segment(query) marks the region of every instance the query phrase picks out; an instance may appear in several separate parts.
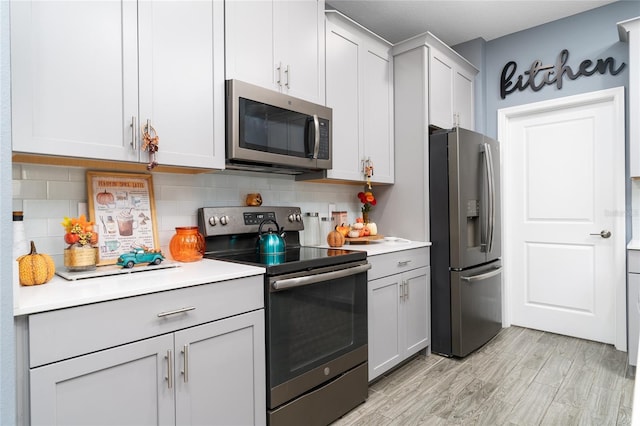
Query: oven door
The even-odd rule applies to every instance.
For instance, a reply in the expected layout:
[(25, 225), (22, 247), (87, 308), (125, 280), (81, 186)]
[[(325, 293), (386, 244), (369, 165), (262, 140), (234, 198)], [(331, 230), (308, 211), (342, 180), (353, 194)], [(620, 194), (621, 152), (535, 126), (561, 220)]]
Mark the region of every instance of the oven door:
[(365, 263), (353, 265), (342, 265), (338, 268), (323, 268), (315, 271), (268, 278), (269, 288), (266, 313), (267, 317), (267, 365), (269, 389), (268, 406), (272, 409), (367, 361), (367, 271), (372, 265)]

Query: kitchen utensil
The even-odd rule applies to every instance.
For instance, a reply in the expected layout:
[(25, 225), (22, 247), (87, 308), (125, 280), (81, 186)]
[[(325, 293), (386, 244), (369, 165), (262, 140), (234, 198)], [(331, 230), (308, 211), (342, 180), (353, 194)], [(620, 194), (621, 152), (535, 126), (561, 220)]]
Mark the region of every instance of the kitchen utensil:
[[(269, 265), (281, 263), (284, 259), (285, 255), (286, 244), (284, 238), (283, 228), (280, 228), (276, 221), (272, 219), (265, 219), (260, 224), (258, 232), (257, 249), (260, 256), (261, 262), (265, 263)], [(275, 224), (275, 230), (269, 228), (268, 232), (263, 232), (263, 227), (269, 223)]]

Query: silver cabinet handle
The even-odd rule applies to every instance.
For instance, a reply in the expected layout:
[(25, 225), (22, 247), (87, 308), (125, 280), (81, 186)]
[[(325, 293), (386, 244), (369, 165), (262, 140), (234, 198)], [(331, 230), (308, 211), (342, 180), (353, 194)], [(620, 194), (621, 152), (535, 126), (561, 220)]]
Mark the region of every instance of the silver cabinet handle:
[(612, 234), (610, 231), (606, 230), (602, 230), (601, 232), (597, 233), (591, 233), (588, 235), (595, 236), (599, 236), (605, 239), (606, 239), (610, 238)]
[(189, 345), (185, 344), (183, 347), (182, 351), (183, 355), (183, 371), (182, 371), (184, 383), (188, 383), (189, 357)]
[(132, 116), (131, 123), (131, 140), (130, 144), (133, 151), (137, 150), (137, 131), (136, 120), (136, 116)]
[(404, 281), (401, 281), (399, 285), (399, 298), (401, 302), (404, 298)]
[(165, 357), (167, 360), (167, 374), (168, 372), (166, 379), (167, 379), (168, 387), (170, 390), (173, 386), (173, 355), (171, 350), (167, 350), (167, 354)]
[(282, 63), (280, 62), (276, 68), (277, 72), (278, 72), (277, 81), (278, 86), (282, 87)]
[(409, 280), (405, 280), (405, 286), (406, 296), (406, 300), (408, 300), (410, 296), (409, 293)]
[(397, 266), (401, 267), (402, 266), (406, 266), (412, 261), (410, 260), (405, 260), (403, 261), (399, 261), (397, 262)]
[(157, 317), (164, 317), (173, 315), (190, 311), (197, 309), (193, 306), (189, 306), (191, 307), (186, 307), (177, 309), (175, 310), (162, 312), (157, 314)]
[(285, 77), (286, 77), (285, 81), (285, 85), (289, 90), (290, 86), (290, 65), (287, 65), (284, 72), (285, 72)]

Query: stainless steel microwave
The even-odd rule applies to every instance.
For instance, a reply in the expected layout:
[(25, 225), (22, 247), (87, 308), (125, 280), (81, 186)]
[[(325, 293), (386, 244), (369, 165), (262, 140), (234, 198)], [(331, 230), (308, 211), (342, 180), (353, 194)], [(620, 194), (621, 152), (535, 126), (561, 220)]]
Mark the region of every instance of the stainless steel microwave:
[(332, 146), (331, 142), (332, 126), (332, 109), (257, 86), (236, 80), (226, 80), (226, 168), (233, 169), (264, 171), (292, 174), (297, 174), (330, 169), (332, 165)]

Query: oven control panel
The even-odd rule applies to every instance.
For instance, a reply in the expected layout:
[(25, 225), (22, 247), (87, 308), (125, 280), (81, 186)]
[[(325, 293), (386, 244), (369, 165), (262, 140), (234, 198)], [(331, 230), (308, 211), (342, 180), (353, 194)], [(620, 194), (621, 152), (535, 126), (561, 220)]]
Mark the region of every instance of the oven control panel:
[[(304, 230), (301, 211), (299, 207), (262, 206), (256, 207), (248, 207), (205, 207), (198, 209), (198, 223), (199, 229), (204, 237), (251, 233), (257, 233), (260, 225), (264, 220), (275, 220), (284, 231), (300, 231)], [(275, 228), (273, 224), (265, 225), (266, 229)]]
[(277, 221), (276, 217), (275, 212), (244, 212), (244, 221), (245, 225), (260, 225), (263, 221), (268, 219), (272, 219)]

